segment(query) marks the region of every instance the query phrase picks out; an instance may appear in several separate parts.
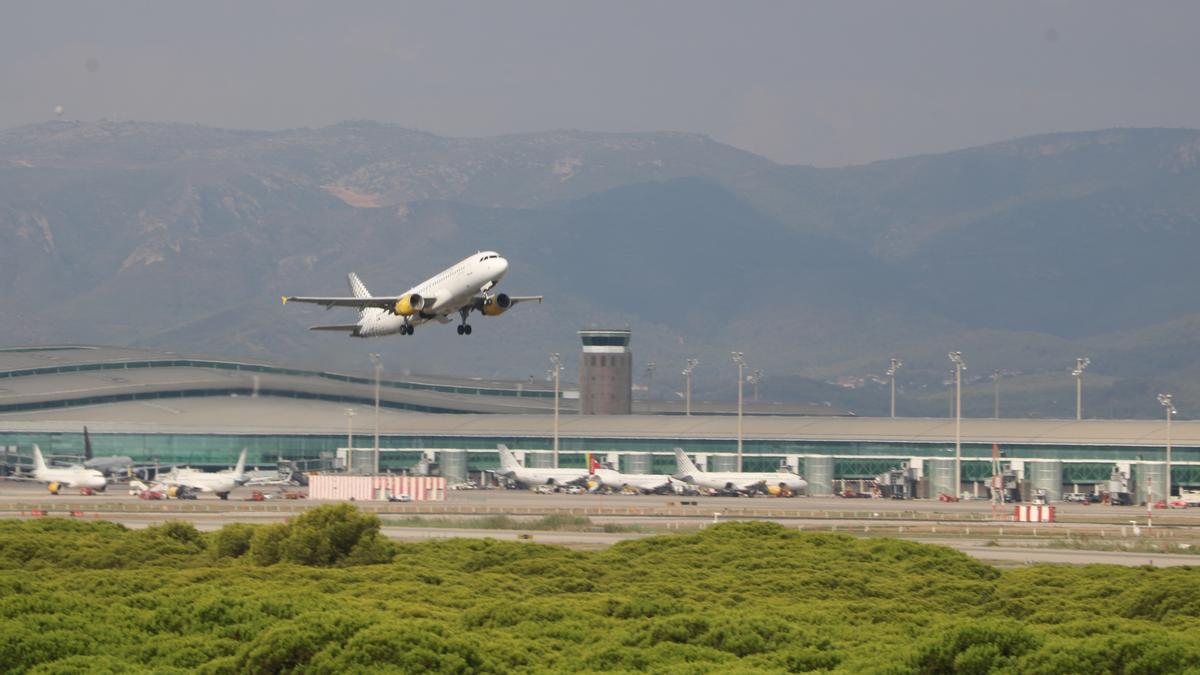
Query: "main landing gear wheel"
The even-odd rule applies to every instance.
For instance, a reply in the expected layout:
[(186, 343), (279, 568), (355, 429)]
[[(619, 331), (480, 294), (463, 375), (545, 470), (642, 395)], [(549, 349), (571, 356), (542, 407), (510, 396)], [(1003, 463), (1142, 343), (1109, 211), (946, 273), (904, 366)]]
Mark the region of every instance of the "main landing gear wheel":
[(464, 324), (457, 327), (457, 331), (459, 335), (470, 335), (472, 332), (472, 326), (468, 324)]
[(403, 335), (414, 335), (414, 327), (410, 324), (404, 324), (401, 326), (400, 333)]

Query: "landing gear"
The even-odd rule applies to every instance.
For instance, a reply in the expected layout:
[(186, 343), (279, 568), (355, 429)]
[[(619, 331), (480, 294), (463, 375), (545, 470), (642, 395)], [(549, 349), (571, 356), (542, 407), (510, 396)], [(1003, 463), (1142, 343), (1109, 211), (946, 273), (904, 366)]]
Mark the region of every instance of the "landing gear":
[(472, 332), (472, 326), (468, 324), (462, 324), (456, 328), (459, 335), (470, 335)]
[(414, 335), (414, 326), (408, 323), (406, 323), (401, 325), (400, 332), (401, 335)]
[(224, 500), (228, 500), (229, 494), (229, 492), (217, 492), (216, 495), (219, 499)]
[(468, 306), (458, 311), (462, 319), (462, 324), (456, 328), (459, 335), (470, 335), (472, 331), (472, 327), (466, 322), (470, 312), (470, 306)]

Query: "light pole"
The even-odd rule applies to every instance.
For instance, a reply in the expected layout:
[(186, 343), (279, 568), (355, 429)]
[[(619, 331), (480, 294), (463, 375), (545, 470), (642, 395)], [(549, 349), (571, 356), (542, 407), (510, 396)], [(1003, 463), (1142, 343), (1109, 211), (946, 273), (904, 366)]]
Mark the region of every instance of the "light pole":
[(692, 381), (694, 369), (699, 363), (698, 359), (690, 358), (686, 362), (687, 365), (682, 373), (686, 378), (685, 401), (685, 416), (691, 416), (691, 403)]
[(896, 418), (896, 388), (895, 384), (896, 374), (898, 370), (902, 365), (902, 361), (896, 358), (890, 358), (890, 366), (886, 373), (890, 379), (890, 418)]
[(999, 386), (1000, 372), (998, 369), (993, 372), (992, 378), (993, 376), (994, 412), (994, 418), (998, 419), (1000, 407)]
[(1076, 365), (1072, 372), (1076, 380), (1076, 420), (1082, 420), (1082, 378), (1084, 371), (1090, 363), (1090, 359), (1086, 357), (1081, 357), (1076, 359)]
[(353, 408), (344, 408), (347, 418), (347, 444), (349, 456), (348, 459), (350, 468), (353, 469), (354, 464), (353, 463), (354, 458), (353, 449), (353, 437), (352, 422), (355, 412)]
[(1171, 431), (1171, 424), (1172, 416), (1178, 412), (1173, 405), (1173, 394), (1158, 394), (1158, 400), (1165, 409), (1167, 418), (1166, 443), (1166, 463), (1165, 492), (1168, 502), (1171, 496), (1171, 454), (1172, 450)]
[(737, 472), (743, 472), (743, 428), (742, 424), (743, 406), (743, 382), (745, 363), (742, 352), (731, 352), (732, 358), (738, 368), (738, 398), (737, 421)]
[(966, 365), (962, 358), (961, 352), (955, 351), (948, 354), (949, 359), (953, 362), (955, 369), (955, 498), (961, 497), (961, 372), (966, 369)]
[(550, 360), (553, 366), (553, 374), (555, 387), (554, 396), (553, 437), (553, 443), (552, 466), (558, 468), (559, 450), (559, 392), (560, 382), (561, 362), (559, 353), (551, 353)]
[(374, 368), (375, 381), (374, 398), (374, 435), (373, 458), (373, 473), (378, 474), (380, 470), (380, 447), (379, 434), (380, 412), (380, 378), (382, 369), (381, 358), (380, 354), (376, 353), (369, 354)]
[(947, 392), (948, 418), (953, 418), (955, 413), (955, 392), (953, 386), (956, 370), (952, 370), (948, 381)]

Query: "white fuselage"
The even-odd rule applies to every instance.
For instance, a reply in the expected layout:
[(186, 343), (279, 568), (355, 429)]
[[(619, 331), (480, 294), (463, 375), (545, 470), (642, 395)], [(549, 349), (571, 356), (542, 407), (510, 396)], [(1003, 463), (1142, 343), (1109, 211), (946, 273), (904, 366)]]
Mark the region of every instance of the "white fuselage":
[(49, 468), (34, 472), (33, 476), (37, 481), (49, 483), (57, 483), (69, 487), (103, 489), (107, 484), (107, 480), (101, 472), (94, 470), (71, 467), (69, 468)]
[(722, 491), (735, 491), (740, 492), (765, 491), (771, 488), (784, 487), (794, 493), (807, 487), (807, 482), (798, 475), (784, 472), (763, 473), (753, 472), (714, 472), (696, 471), (683, 478), (688, 482), (699, 487)]
[(646, 474), (629, 474), (610, 469), (594, 469), (592, 475), (604, 486), (614, 490), (621, 490), (627, 488), (632, 488), (642, 492), (660, 492), (674, 489), (677, 484), (670, 475)]
[(494, 252), (480, 252), (464, 259), (434, 276), (411, 288), (402, 295), (416, 294), (434, 299), (434, 304), (411, 316), (400, 316), (383, 309), (367, 308), (361, 311), (358, 335), (362, 337), (373, 337), (400, 333), (404, 324), (419, 325), (433, 319), (447, 321), (446, 317), (457, 313), (472, 303), (476, 295), (492, 288), (504, 277), (508, 267), (508, 261)]
[(51, 467), (46, 464), (39, 448), (35, 444), (34, 448), (34, 462), (35, 468), (32, 474), (33, 480), (50, 484), (57, 484), (69, 487), (88, 488), (103, 490), (107, 484), (107, 478), (99, 471), (76, 466), (63, 468)]
[(515, 457), (507, 447), (500, 445), (498, 449), (500, 460), (500, 467), (495, 473), (526, 487), (540, 485), (556, 485), (563, 486), (571, 484), (583, 484), (590, 473), (585, 469), (541, 468), (526, 468), (519, 464)]
[(240, 453), (235, 469), (216, 472), (206, 472), (184, 467), (175, 469), (157, 479), (159, 483), (170, 486), (180, 486), (199, 491), (226, 495), (234, 489), (246, 482), (245, 465), (247, 452), (244, 448)]
[(230, 472), (209, 473), (188, 469), (180, 469), (164, 475), (157, 480), (165, 485), (181, 486), (202, 492), (219, 494), (230, 492), (241, 484), (240, 476)]
[(524, 486), (547, 485), (557, 485), (562, 486), (581, 483), (587, 478), (588, 472), (583, 469), (528, 468), (516, 467), (497, 470), (497, 474), (502, 475)]

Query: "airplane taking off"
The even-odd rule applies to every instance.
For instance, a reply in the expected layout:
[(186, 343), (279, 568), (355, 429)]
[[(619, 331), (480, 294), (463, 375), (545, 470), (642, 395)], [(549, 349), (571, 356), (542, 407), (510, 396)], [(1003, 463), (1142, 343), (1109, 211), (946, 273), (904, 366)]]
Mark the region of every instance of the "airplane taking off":
[(233, 489), (246, 483), (245, 464), (247, 450), (243, 449), (240, 454), (235, 469), (215, 472), (206, 472), (188, 468), (177, 468), (157, 478), (157, 484), (178, 489), (190, 490), (213, 493), (222, 500), (228, 499), (229, 494)]
[(683, 484), (679, 481), (675, 481), (670, 475), (646, 474), (630, 474), (611, 469), (604, 468), (593, 456), (590, 461), (590, 475), (603, 486), (615, 490), (632, 489), (642, 493), (651, 494), (657, 494), (674, 493), (683, 489)]
[(572, 484), (583, 484), (588, 476), (588, 471), (584, 469), (542, 468), (524, 468), (516, 459), (506, 445), (500, 444), (498, 446), (501, 467), (494, 472), (497, 476), (502, 476), (525, 486), (544, 485), (555, 485), (562, 486)]
[(38, 445), (33, 444), (34, 458), (34, 470), (31, 477), (21, 479), (48, 483), (49, 492), (57, 495), (61, 487), (71, 487), (88, 488), (103, 491), (107, 485), (107, 480), (102, 472), (77, 466), (62, 468), (54, 468), (48, 467)]
[(511, 296), (501, 293), (492, 295), (488, 293), (504, 276), (508, 267), (507, 260), (494, 251), (483, 251), (468, 257), (397, 296), (372, 296), (357, 275), (351, 273), (347, 276), (353, 297), (324, 297), (282, 296), (283, 304), (298, 302), (318, 304), (328, 309), (336, 306), (358, 308), (360, 317), (358, 323), (312, 326), (309, 330), (348, 332), (353, 337), (374, 337), (395, 334), (412, 335), (416, 326), (432, 320), (445, 324), (452, 322), (452, 315), (459, 314), (458, 335), (470, 335), (473, 329), (467, 321), (470, 313), (475, 310), (486, 316), (498, 316), (517, 303), (531, 301), (541, 302), (544, 296)]
[(701, 471), (684, 452), (681, 448), (675, 448), (677, 467), (676, 477), (697, 486), (727, 492), (735, 492), (748, 494), (757, 493), (777, 494), (785, 491), (794, 494), (807, 487), (807, 481), (795, 473), (779, 471), (769, 473), (761, 472), (711, 472)]

